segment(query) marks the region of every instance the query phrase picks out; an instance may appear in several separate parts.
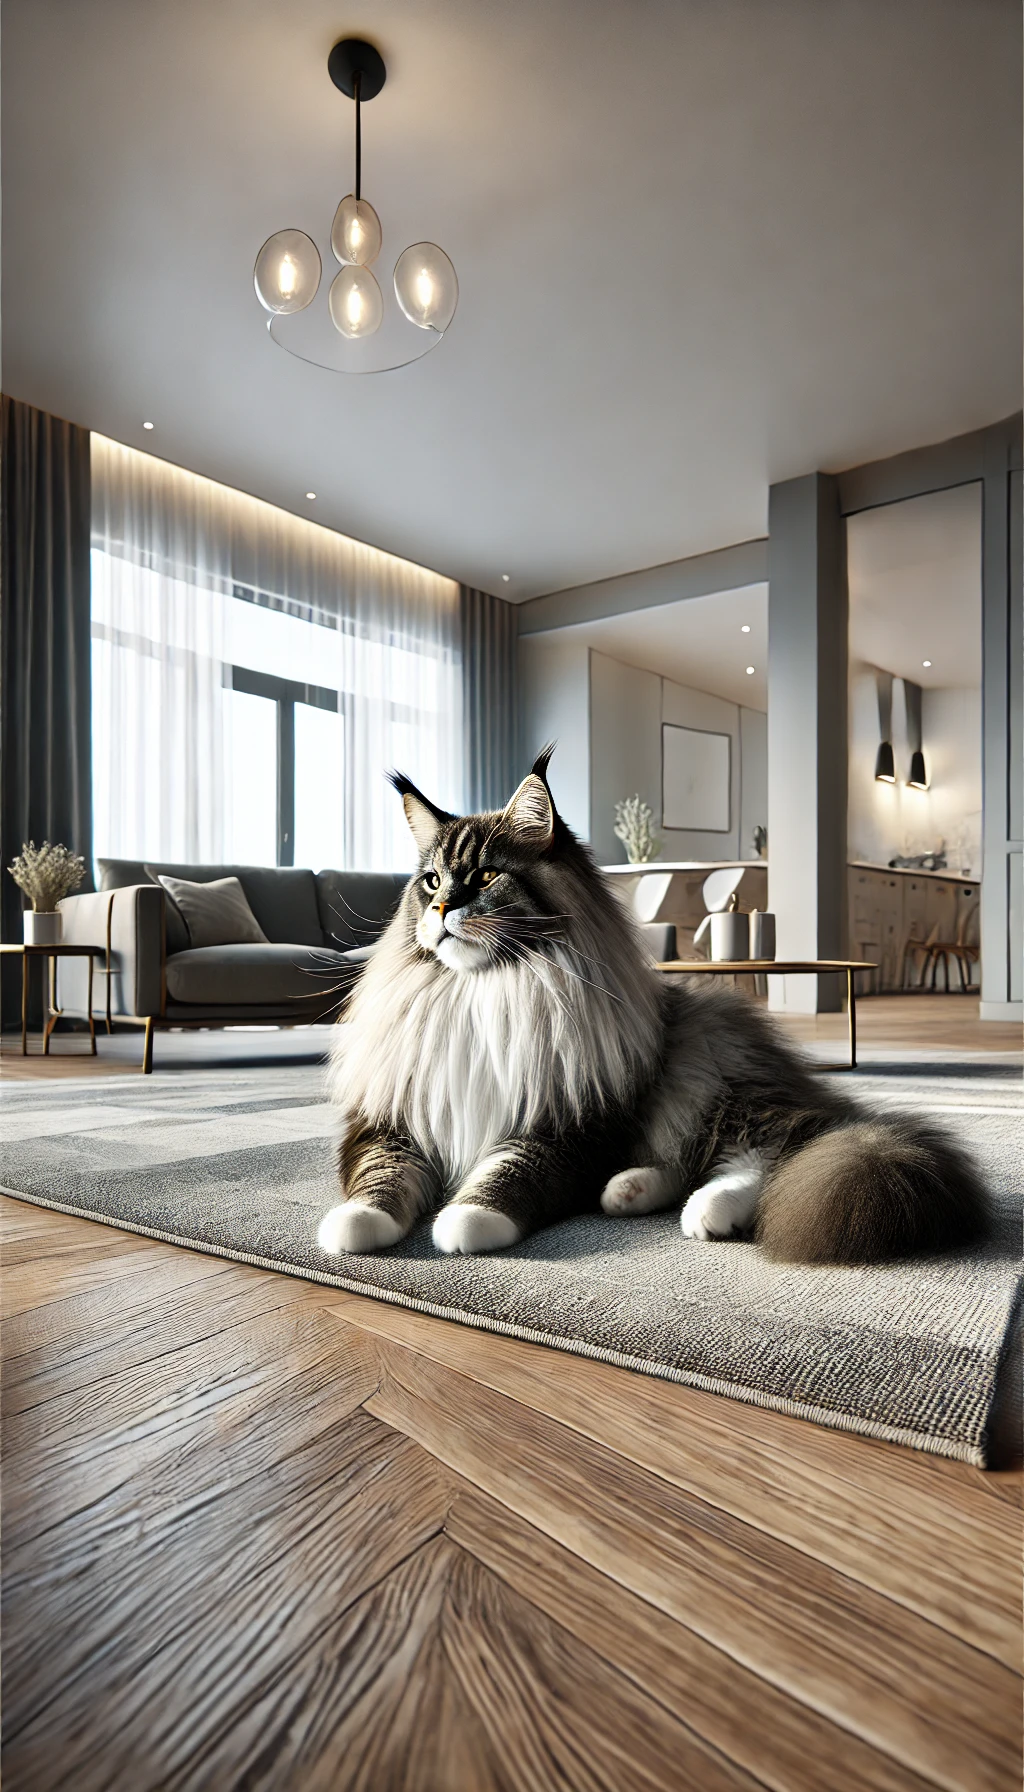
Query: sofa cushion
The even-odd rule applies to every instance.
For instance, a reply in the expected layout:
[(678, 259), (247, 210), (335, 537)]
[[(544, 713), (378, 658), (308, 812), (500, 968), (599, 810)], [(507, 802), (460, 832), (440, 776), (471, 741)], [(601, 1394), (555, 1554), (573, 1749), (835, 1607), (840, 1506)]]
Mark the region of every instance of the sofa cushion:
[(168, 958), (166, 968), (167, 996), (177, 1003), (246, 1005), (257, 1008), (265, 1004), (311, 1000), (336, 993), (339, 1001), (357, 977), (360, 967), (344, 954), (324, 947), (311, 949), (300, 943), (253, 944), (246, 943), (187, 949)]
[(172, 903), (180, 913), (187, 929), (189, 946), (196, 948), (236, 943), (269, 943), (254, 916), (237, 877), (201, 882), (180, 879), (161, 874), (159, 879)]
[[(311, 870), (287, 867), (259, 867), (231, 865), (210, 866), (147, 862), (144, 867), (145, 878), (131, 880), (157, 882), (161, 873), (192, 882), (210, 882), (230, 876), (237, 877), (258, 923), (268, 940), (282, 943), (297, 942), (308, 946), (323, 945), (325, 941), (318, 911), (315, 876)], [(100, 861), (103, 888), (119, 887), (122, 861)], [(168, 933), (168, 952), (177, 949)], [(106, 882), (109, 875), (119, 882)]]
[(324, 935), (335, 943), (347, 948), (363, 947), (377, 937), (395, 912), (409, 878), (404, 874), (324, 870), (316, 874), (316, 887), (320, 920)]

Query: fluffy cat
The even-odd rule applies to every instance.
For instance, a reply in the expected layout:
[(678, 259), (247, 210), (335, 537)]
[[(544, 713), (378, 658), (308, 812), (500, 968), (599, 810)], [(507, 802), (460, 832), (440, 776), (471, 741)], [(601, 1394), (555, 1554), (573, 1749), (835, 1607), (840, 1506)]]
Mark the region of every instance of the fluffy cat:
[(321, 1222), (318, 1241), (328, 1253), (363, 1252), (394, 1244), (427, 1212), (434, 1211), (433, 1240), (442, 1251), (473, 1253), (511, 1246), (538, 1228), (599, 1205), (610, 1215), (636, 1215), (680, 1205), (683, 1234), (702, 1241), (751, 1232), (769, 1256), (792, 1261), (862, 1263), (963, 1246), (986, 1230), (986, 1197), (972, 1163), (947, 1134), (908, 1117), (868, 1114), (812, 1072), (750, 1002), (728, 990), (668, 981), (652, 969), (631, 924), (590, 855), (557, 814), (547, 783), (548, 748), (501, 812), (458, 818), (435, 808), (406, 777), (393, 776), (421, 857), (397, 912), (360, 980), (332, 1049), (331, 1096), (343, 1115), (340, 1173), (344, 1199)]

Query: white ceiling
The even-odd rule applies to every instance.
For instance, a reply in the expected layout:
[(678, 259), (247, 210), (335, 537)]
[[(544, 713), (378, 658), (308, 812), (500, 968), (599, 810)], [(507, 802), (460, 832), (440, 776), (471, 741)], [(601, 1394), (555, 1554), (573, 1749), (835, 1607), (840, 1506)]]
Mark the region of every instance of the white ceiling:
[(851, 656), (928, 687), (981, 685), (981, 485), (976, 483), (854, 515), (847, 522)]
[[(987, 423), (1020, 405), (1021, 17), (1015, 0), (515, 0), (379, 0), (348, 13), (332, 0), (3, 0), (3, 385), (10, 393), (302, 513), (313, 489), (317, 520), (516, 600), (764, 534), (768, 483), (816, 468), (836, 469)], [(388, 59), (388, 85), (364, 115), (364, 190), (383, 218), (385, 276), (401, 246), (427, 236), (447, 247), (459, 272), (462, 303), (449, 336), (422, 364), (373, 379), (347, 379), (298, 364), (270, 344), (250, 280), (256, 249), (275, 228), (297, 223), (326, 246), (333, 210), (350, 185), (352, 108), (328, 82), (325, 54), (340, 34), (370, 34)]]
[[(681, 601), (560, 630), (560, 638), (577, 638), (588, 646), (628, 664), (656, 672), (681, 684), (766, 713), (767, 706), (768, 585), (760, 584), (702, 598)], [(747, 665), (754, 665), (754, 675), (746, 674)]]

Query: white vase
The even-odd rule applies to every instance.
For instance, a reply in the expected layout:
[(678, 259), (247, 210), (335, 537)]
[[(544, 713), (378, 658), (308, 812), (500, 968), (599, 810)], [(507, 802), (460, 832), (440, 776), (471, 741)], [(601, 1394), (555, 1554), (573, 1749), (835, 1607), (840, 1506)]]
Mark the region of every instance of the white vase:
[(62, 916), (59, 911), (47, 912), (32, 910), (24, 913), (24, 940), (26, 945), (56, 945), (62, 942)]

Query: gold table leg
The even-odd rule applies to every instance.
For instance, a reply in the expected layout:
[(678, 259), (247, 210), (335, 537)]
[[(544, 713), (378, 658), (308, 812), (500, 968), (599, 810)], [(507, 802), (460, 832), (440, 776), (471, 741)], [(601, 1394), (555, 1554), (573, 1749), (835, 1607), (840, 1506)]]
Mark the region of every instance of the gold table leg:
[(21, 1018), (22, 1056), (27, 1056), (27, 1021), (28, 999), (28, 979), (29, 953), (25, 950), (22, 954), (22, 993)]
[(48, 987), (48, 1011), (44, 1019), (43, 1054), (49, 1055), (50, 1036), (61, 1011), (56, 1008), (56, 975), (57, 963), (55, 955), (49, 954), (44, 957), (43, 992), (46, 996)]
[(847, 970), (848, 1012), (848, 1023), (850, 1054), (850, 1067), (855, 1069), (857, 1064), (856, 1047), (856, 1021), (854, 979), (855, 973), (851, 970)]

